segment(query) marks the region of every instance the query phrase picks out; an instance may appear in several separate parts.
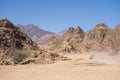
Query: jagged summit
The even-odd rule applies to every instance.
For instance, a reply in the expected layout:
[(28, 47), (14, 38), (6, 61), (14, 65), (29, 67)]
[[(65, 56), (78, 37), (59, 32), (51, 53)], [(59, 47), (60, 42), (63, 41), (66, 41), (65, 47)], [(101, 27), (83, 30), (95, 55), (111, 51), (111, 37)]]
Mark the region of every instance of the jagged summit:
[(26, 49), (30, 49), (31, 47), (31, 49), (35, 47), (36, 45), (25, 33), (21, 32), (19, 28), (13, 25), (13, 23), (9, 21), (9, 20), (5, 18), (5, 19), (0, 20), (0, 49), (7, 51), (13, 48)]
[(68, 30), (69, 31), (75, 30), (74, 29), (73, 27), (69, 27)]
[(74, 32), (74, 28), (73, 27), (69, 27), (67, 31), (67, 33), (73, 33)]
[(66, 32), (67, 33), (83, 33), (84, 32), (80, 27), (80, 26), (75, 27), (77, 28), (71, 27), (70, 26)]
[(102, 28), (108, 28), (108, 26), (104, 23), (101, 23), (97, 24), (95, 28), (97, 29)]
[(7, 18), (3, 18), (5, 19), (0, 20), (0, 28), (15, 28), (15, 27)]
[(115, 28), (115, 30), (119, 30), (120, 32), (120, 24), (118, 24)]
[(79, 27), (81, 26), (77, 26), (75, 30), (76, 32), (80, 33), (84, 33), (84, 31)]

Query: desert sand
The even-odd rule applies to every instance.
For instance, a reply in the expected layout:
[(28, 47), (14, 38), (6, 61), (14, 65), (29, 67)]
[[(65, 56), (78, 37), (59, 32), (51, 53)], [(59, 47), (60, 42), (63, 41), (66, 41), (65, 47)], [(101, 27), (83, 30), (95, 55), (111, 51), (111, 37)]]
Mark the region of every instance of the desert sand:
[(71, 54), (67, 55), (63, 55), (66, 56), (69, 58), (71, 58), (71, 60), (63, 61), (56, 61), (55, 63), (51, 64), (34, 64), (24, 65), (8, 66), (0, 66), (0, 80), (120, 80), (120, 66), (118, 63), (117, 65), (109, 62), (109, 63), (103, 61), (99, 62), (98, 60), (89, 60), (90, 55)]

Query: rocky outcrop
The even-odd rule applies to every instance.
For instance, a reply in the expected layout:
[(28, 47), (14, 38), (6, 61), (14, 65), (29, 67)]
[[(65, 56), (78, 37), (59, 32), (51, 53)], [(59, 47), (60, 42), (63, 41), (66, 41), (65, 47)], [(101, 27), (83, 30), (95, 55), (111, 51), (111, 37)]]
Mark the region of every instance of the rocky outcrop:
[(36, 43), (33, 42), (25, 33), (21, 32), (19, 28), (13, 25), (13, 23), (12, 23), (8, 20), (6, 18), (1, 20), (0, 21), (0, 64), (4, 64), (8, 65), (12, 64), (11, 58), (12, 58), (14, 54), (13, 53), (15, 52), (13, 52), (15, 49), (23, 51), (21, 50), (32, 50), (37, 49), (37, 47)]
[(85, 34), (85, 33), (78, 25), (78, 27), (74, 29), (73, 27), (69, 27), (69, 28), (66, 32), (66, 34), (65, 32), (63, 36), (60, 41), (60, 42), (64, 42), (60, 44), (64, 44), (60, 46), (64, 49), (61, 50), (66, 52), (67, 51), (68, 52), (77, 51), (78, 47), (77, 47), (79, 42), (79, 44), (83, 41)]
[(73, 27), (68, 27), (70, 28), (66, 31), (64, 33), (60, 38), (58, 38), (55, 36), (51, 36), (48, 40), (47, 44), (50, 48), (50, 49), (54, 50), (58, 52), (69, 52), (76, 51), (77, 50), (77, 46), (78, 44), (76, 43), (81, 43), (83, 41), (84, 37), (85, 34), (83, 30), (78, 26), (75, 30)]
[(63, 39), (66, 39), (67, 42), (70, 43), (76, 44), (74, 43), (82, 42), (84, 38), (84, 34), (85, 34), (83, 30), (78, 26), (75, 30), (73, 27), (69, 27), (68, 31), (65, 31), (67, 32), (63, 35)]
[(114, 30), (115, 38), (115, 43), (116, 43), (114, 48), (110, 55), (115, 55), (120, 54), (120, 24), (116, 26)]
[(112, 50), (115, 46), (115, 38), (114, 31), (111, 29), (106, 25), (103, 23), (99, 23), (101, 24), (97, 24), (95, 28), (92, 30), (86, 32), (85, 37), (83, 41), (83, 48), (84, 46), (83, 50), (88, 51), (107, 51)]
[(56, 41), (56, 47), (53, 49), (57, 50), (56, 49), (61, 52), (61, 51), (64, 52), (102, 52), (100, 51), (114, 52), (116, 54), (118, 53), (119, 55), (120, 50), (119, 52), (120, 48), (120, 25), (117, 26), (114, 30), (110, 28), (105, 24), (103, 23), (99, 23), (101, 24), (97, 24), (94, 29), (90, 30), (86, 32), (84, 32), (78, 25), (78, 27), (74, 29), (73, 27), (69, 27), (69, 29), (65, 32), (61, 38)]
[(25, 33), (21, 32), (19, 28), (13, 25), (10, 21), (6, 19), (2, 19), (1, 21), (0, 19), (0, 48), (1, 50), (5, 50), (5, 51), (13, 48), (24, 49), (33, 49), (37, 46)]
[(117, 43), (116, 46), (118, 48), (120, 48), (119, 44), (120, 46), (120, 25), (119, 25), (117, 26), (116, 26), (114, 30), (116, 42)]

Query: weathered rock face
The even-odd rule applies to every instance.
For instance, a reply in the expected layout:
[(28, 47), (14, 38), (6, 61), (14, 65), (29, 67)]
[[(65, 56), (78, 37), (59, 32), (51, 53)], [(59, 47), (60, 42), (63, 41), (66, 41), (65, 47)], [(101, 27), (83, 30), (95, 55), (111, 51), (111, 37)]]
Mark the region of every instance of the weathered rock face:
[(73, 43), (74, 44), (80, 42), (82, 42), (84, 38), (84, 32), (79, 26), (75, 29), (72, 27), (69, 28), (67, 32), (63, 35), (63, 39), (67, 39), (65, 40), (69, 43)]
[(46, 47), (47, 45), (48, 49), (49, 50), (54, 50), (56, 48), (57, 40), (56, 36), (54, 35), (52, 35), (47, 41)]
[(118, 25), (114, 30), (116, 41), (117, 45), (116, 43), (116, 48), (117, 46), (120, 50), (120, 45), (119, 47), (120, 43), (120, 25)]
[(77, 48), (78, 42), (80, 44), (83, 40), (85, 35), (84, 31), (78, 26), (75, 30), (73, 27), (69, 27), (68, 31), (65, 33), (61, 39), (61, 40), (63, 43), (61, 44), (64, 44), (60, 46), (63, 48), (62, 51), (73, 52), (71, 51), (76, 51), (78, 47)]
[[(6, 19), (2, 19), (1, 21), (0, 19), (0, 64), (10, 65), (14, 63), (13, 58), (17, 58), (19, 61), (20, 57), (22, 59), (24, 59), (25, 55), (24, 57), (24, 52), (21, 51), (26, 50), (30, 50), (37, 49), (37, 46), (25, 33), (21, 32), (19, 28), (13, 25), (10, 21)], [(21, 54), (16, 55), (14, 54), (19, 53)], [(15, 50), (20, 50), (16, 52)]]
[(1, 21), (0, 19), (0, 49), (5, 51), (9, 50), (8, 51), (13, 48), (22, 49), (32, 49), (36, 48), (36, 45), (25, 33), (21, 32), (19, 28), (13, 25), (10, 21), (6, 19), (2, 19)]
[(114, 46), (115, 48), (115, 40), (114, 31), (112, 29), (108, 28), (109, 27), (104, 24), (102, 22), (101, 24), (97, 24), (95, 28), (94, 29), (87, 32), (86, 31), (85, 37), (83, 43), (84, 44), (83, 48), (84, 46), (83, 50), (88, 51), (102, 51), (100, 50), (104, 51), (107, 51), (113, 48)]
[(60, 51), (71, 52), (91, 52), (95, 51), (96, 52), (107, 51), (111, 52), (112, 51), (119, 52), (120, 48), (120, 25), (115, 28), (114, 30), (110, 28), (106, 25), (103, 23), (99, 23), (101, 24), (97, 24), (94, 29), (90, 30), (85, 33), (80, 27), (78, 27), (75, 29), (72, 27), (71, 27), (65, 32), (61, 38), (56, 41), (57, 42), (56, 44), (55, 51), (56, 49)]
[[(58, 55), (59, 54), (53, 53), (48, 53), (47, 51), (40, 49), (38, 49), (37, 45), (24, 33), (20, 31), (20, 29), (12, 24), (9, 20), (5, 19), (1, 19), (3, 20), (0, 20), (0, 65), (7, 65), (22, 64), (29, 64), (31, 63), (40, 64), (53, 63), (55, 59), (56, 60), (64, 59), (63, 57)], [(54, 43), (55, 38), (53, 35), (51, 38)]]
[(115, 46), (111, 54), (109, 55), (115, 55), (120, 54), (120, 23), (119, 25), (115, 27), (114, 31), (115, 37), (114, 35), (115, 39), (115, 45), (113, 46)]
[(75, 30), (73, 27), (68, 27), (70, 28), (66, 31), (65, 32), (62, 37), (57, 39), (55, 36), (50, 37), (48, 43), (46, 44), (50, 46), (49, 47), (51, 46), (52, 50), (54, 50), (58, 52), (60, 51), (61, 52), (69, 52), (76, 51), (77, 50), (77, 46), (78, 44), (76, 43), (81, 43), (83, 41), (84, 37), (85, 34), (83, 30), (78, 26)]

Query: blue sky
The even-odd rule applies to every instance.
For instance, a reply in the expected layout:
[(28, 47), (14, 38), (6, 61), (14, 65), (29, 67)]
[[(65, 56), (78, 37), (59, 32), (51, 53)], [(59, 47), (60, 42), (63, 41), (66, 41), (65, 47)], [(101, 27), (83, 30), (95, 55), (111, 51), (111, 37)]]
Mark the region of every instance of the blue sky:
[(6, 17), (15, 24), (20, 24), (24, 25), (29, 24), (33, 24), (40, 27), (41, 28), (49, 31), (58, 32), (62, 30), (67, 29), (69, 25), (70, 26), (76, 27), (78, 25), (85, 31), (89, 30), (93, 28), (94, 28), (97, 23), (106, 23), (109, 27), (114, 28), (119, 24), (120, 24), (120, 0), (1, 0), (0, 3), (0, 19)]

